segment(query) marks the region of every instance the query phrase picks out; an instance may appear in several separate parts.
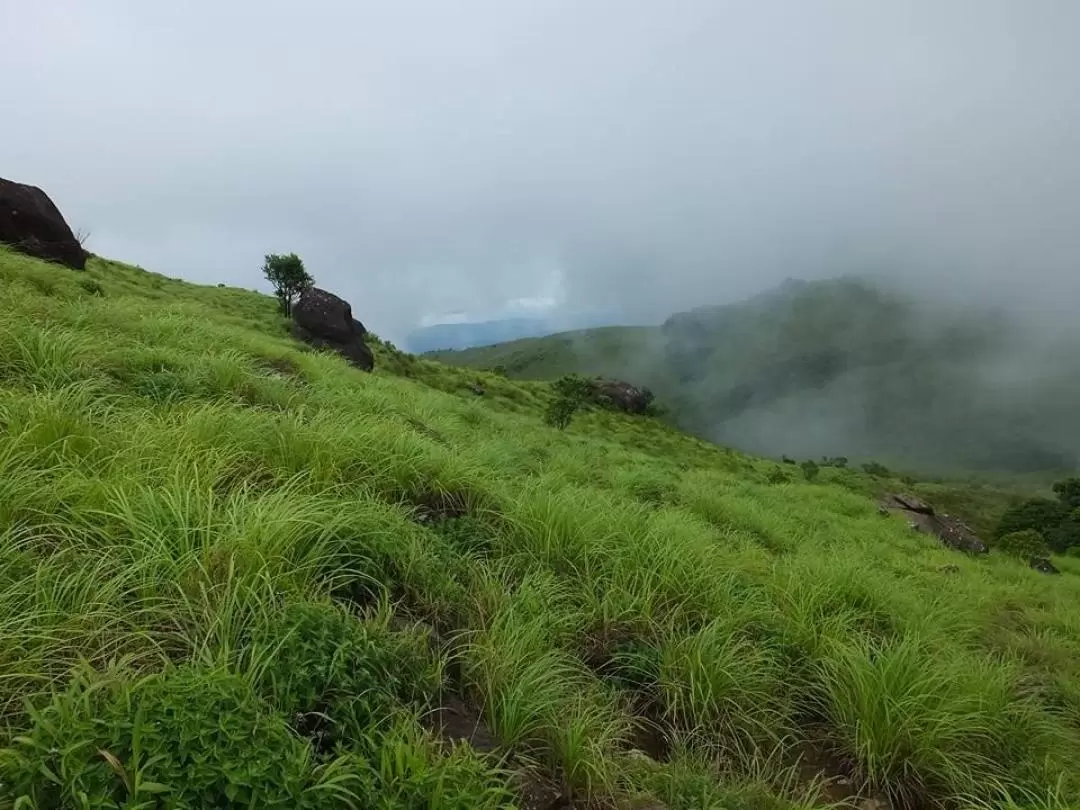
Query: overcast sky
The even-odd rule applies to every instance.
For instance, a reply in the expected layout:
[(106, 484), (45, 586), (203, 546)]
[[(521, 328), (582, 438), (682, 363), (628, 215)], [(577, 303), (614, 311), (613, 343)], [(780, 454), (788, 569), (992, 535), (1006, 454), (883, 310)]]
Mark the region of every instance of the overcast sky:
[[(319, 283), (351, 299), (356, 313), (372, 330), (397, 339), (422, 320), (596, 307), (644, 322), (696, 304), (727, 302), (783, 279), (875, 270), (968, 294), (999, 293), (1032, 308), (1076, 302), (1080, 279), (1080, 2), (1069, 0), (365, 0), (147, 2), (143, 0), (0, 0), (0, 175), (45, 187), (94, 251), (196, 281), (261, 286), (259, 267), (265, 252), (299, 252)], [(1017, 295), (1052, 288), (1055, 295)]]

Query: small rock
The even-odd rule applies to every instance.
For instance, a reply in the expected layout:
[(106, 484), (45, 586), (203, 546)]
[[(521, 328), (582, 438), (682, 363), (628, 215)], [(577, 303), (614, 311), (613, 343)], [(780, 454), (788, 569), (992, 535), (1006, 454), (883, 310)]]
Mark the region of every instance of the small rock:
[(648, 388), (640, 388), (619, 380), (612, 380), (598, 379), (590, 381), (592, 400), (598, 404), (633, 414), (645, 413), (654, 399), (653, 393)]
[(1059, 574), (1060, 572), (1052, 563), (1050, 560), (1044, 557), (1035, 557), (1030, 560), (1030, 565), (1032, 569), (1048, 574)]
[(478, 383), (472, 383), (466, 386), (471, 392), (478, 396), (484, 396), (486, 392), (484, 388)]
[(954, 564), (947, 564), (938, 569), (940, 572), (948, 574), (957, 574), (960, 570), (958, 566)]

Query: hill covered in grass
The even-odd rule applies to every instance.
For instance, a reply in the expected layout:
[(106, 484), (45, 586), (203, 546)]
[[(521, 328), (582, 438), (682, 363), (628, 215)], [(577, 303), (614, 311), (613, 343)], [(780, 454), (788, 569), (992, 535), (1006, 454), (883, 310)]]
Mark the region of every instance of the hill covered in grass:
[[(93, 257), (82, 274), (0, 250), (0, 806), (26, 808), (542, 808), (812, 808), (873, 799), (897, 807), (1068, 808), (1080, 800), (1080, 560), (1054, 558), (1063, 575), (1049, 578), (1002, 554), (968, 558), (878, 512), (874, 496), (900, 483), (828, 467), (812, 483), (791, 469), (691, 438), (658, 421), (597, 410), (581, 413), (564, 432), (542, 423), (550, 388), (407, 356), (373, 339), (377, 371), (369, 375), (292, 340), (271, 299), (238, 289), (199, 287)], [(934, 485), (916, 487), (923, 495), (991, 519), (1008, 495)]]
[(1080, 435), (1075, 414), (1080, 413), (1080, 339), (1051, 333), (1042, 335), (997, 311), (918, 300), (852, 278), (820, 282), (791, 282), (738, 304), (702, 308), (672, 316), (663, 326), (588, 330), (432, 356), (445, 362), (470, 367), (501, 368), (514, 379), (552, 379), (571, 372), (619, 377), (652, 388), (678, 425), (697, 434), (753, 452), (814, 458), (841, 455), (939, 471), (1064, 472), (1080, 464)]

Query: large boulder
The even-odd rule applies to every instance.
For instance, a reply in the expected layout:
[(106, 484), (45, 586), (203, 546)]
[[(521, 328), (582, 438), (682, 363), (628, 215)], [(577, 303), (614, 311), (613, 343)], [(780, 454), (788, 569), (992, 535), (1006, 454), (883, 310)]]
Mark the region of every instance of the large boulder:
[(319, 288), (312, 287), (304, 291), (292, 308), (292, 332), (294, 336), (317, 348), (331, 348), (349, 360), (353, 365), (366, 371), (374, 369), (374, 355), (363, 339), (366, 331), (361, 322), (353, 318), (350, 304), (338, 296)]
[(598, 379), (590, 381), (592, 399), (600, 405), (635, 414), (645, 413), (655, 396), (646, 388), (640, 388), (625, 382), (617, 380)]
[(60, 263), (77, 270), (85, 269), (87, 255), (58, 209), (46, 193), (39, 188), (0, 178), (0, 241), (8, 244), (23, 253), (39, 258)]
[(983, 554), (988, 552), (988, 547), (967, 524), (955, 517), (947, 514), (939, 514), (929, 505), (912, 495), (889, 493), (882, 498), (879, 508), (890, 513), (898, 513), (904, 516), (915, 530), (936, 536), (949, 548), (973, 554)]

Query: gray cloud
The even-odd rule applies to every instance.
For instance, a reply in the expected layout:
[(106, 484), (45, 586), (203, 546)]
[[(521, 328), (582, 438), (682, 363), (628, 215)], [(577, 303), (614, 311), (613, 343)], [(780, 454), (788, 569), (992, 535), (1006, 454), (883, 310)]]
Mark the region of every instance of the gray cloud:
[(186, 3), (63, 0), (35, 3), (0, 2), (0, 99), (7, 114), (0, 146), (0, 174), (46, 187), (96, 251), (194, 280), (258, 286), (262, 253), (296, 250), (323, 284), (343, 293), (373, 330), (396, 338), (433, 313), (464, 311), (490, 315), (508, 301), (560, 294), (562, 305), (620, 310), (628, 320), (658, 320), (675, 309), (738, 298), (790, 276), (817, 277), (871, 270), (942, 288), (951, 295), (1000, 297), (1041, 315), (1080, 296), (1080, 86), (1080, 53), (1075, 46), (1080, 6), (1071, 0), (913, 0), (888, 4), (849, 0), (762, 0), (758, 2), (617, 0), (439, 0)]

